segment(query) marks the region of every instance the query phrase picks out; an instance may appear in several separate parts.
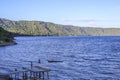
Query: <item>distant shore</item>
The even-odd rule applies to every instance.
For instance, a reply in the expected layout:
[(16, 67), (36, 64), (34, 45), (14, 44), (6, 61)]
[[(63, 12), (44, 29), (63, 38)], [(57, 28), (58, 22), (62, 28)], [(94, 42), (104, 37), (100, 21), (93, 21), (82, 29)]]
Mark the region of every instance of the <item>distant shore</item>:
[(13, 41), (14, 42), (4, 42), (0, 43), (0, 48), (2, 46), (6, 46), (13, 45), (17, 44), (17, 43)]

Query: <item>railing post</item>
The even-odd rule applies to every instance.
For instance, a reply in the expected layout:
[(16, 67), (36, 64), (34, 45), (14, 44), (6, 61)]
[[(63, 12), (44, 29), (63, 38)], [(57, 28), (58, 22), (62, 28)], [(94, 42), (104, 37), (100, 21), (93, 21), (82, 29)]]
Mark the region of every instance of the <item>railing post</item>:
[(43, 80), (44, 80), (44, 71), (42, 72), (43, 74)]
[(39, 79), (41, 79), (41, 72), (39, 72)]
[(47, 72), (47, 79), (49, 80), (49, 72)]
[(31, 70), (33, 66), (33, 62), (31, 60), (30, 64), (31, 62)]
[(41, 63), (41, 60), (39, 58), (38, 63)]

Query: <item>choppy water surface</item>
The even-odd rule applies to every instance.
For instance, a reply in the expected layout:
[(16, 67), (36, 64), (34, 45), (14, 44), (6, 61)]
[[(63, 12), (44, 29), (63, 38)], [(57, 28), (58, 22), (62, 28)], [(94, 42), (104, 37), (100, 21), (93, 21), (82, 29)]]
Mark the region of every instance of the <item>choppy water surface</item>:
[[(29, 63), (25, 61), (32, 61), (36, 62), (33, 64), (37, 64), (37, 60), (40, 59), (41, 59), (41, 64), (39, 64), (39, 65), (52, 69), (52, 70), (50, 73), (50, 80), (120, 80), (120, 37), (16, 37), (15, 39), (18, 44), (16, 45), (10, 46), (0, 47), (0, 71), (4, 73), (5, 73), (14, 69), (15, 68), (20, 68), (23, 66), (29, 66)], [(64, 62), (60, 63), (48, 63), (47, 60), (61, 60)]]

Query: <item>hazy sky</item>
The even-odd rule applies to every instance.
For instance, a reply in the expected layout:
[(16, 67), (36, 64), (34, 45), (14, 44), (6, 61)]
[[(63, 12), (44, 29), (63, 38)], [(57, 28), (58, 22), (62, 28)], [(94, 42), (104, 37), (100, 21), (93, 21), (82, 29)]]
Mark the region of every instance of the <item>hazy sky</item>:
[(51, 22), (62, 24), (66, 24), (82, 26), (103, 27), (120, 27), (120, 0), (0, 0), (0, 17), (2, 18), (6, 18), (14, 20), (37, 20)]

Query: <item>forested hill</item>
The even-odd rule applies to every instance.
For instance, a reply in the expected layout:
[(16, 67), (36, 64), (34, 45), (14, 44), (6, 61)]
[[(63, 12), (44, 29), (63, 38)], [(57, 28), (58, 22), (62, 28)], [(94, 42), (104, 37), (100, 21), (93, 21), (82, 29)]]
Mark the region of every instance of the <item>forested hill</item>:
[(2, 28), (0, 26), (0, 45), (5, 42), (10, 43), (8, 42), (13, 42), (13, 37), (12, 33), (6, 31)]
[(100, 28), (84, 27), (80, 27), (68, 25), (64, 25), (56, 24), (48, 22), (38, 21), (14, 21), (6, 19), (0, 18), (0, 26), (6, 30), (10, 32), (17, 33), (19, 33), (21, 35), (33, 35), (48, 36), (120, 36), (120, 29), (118, 28)]

